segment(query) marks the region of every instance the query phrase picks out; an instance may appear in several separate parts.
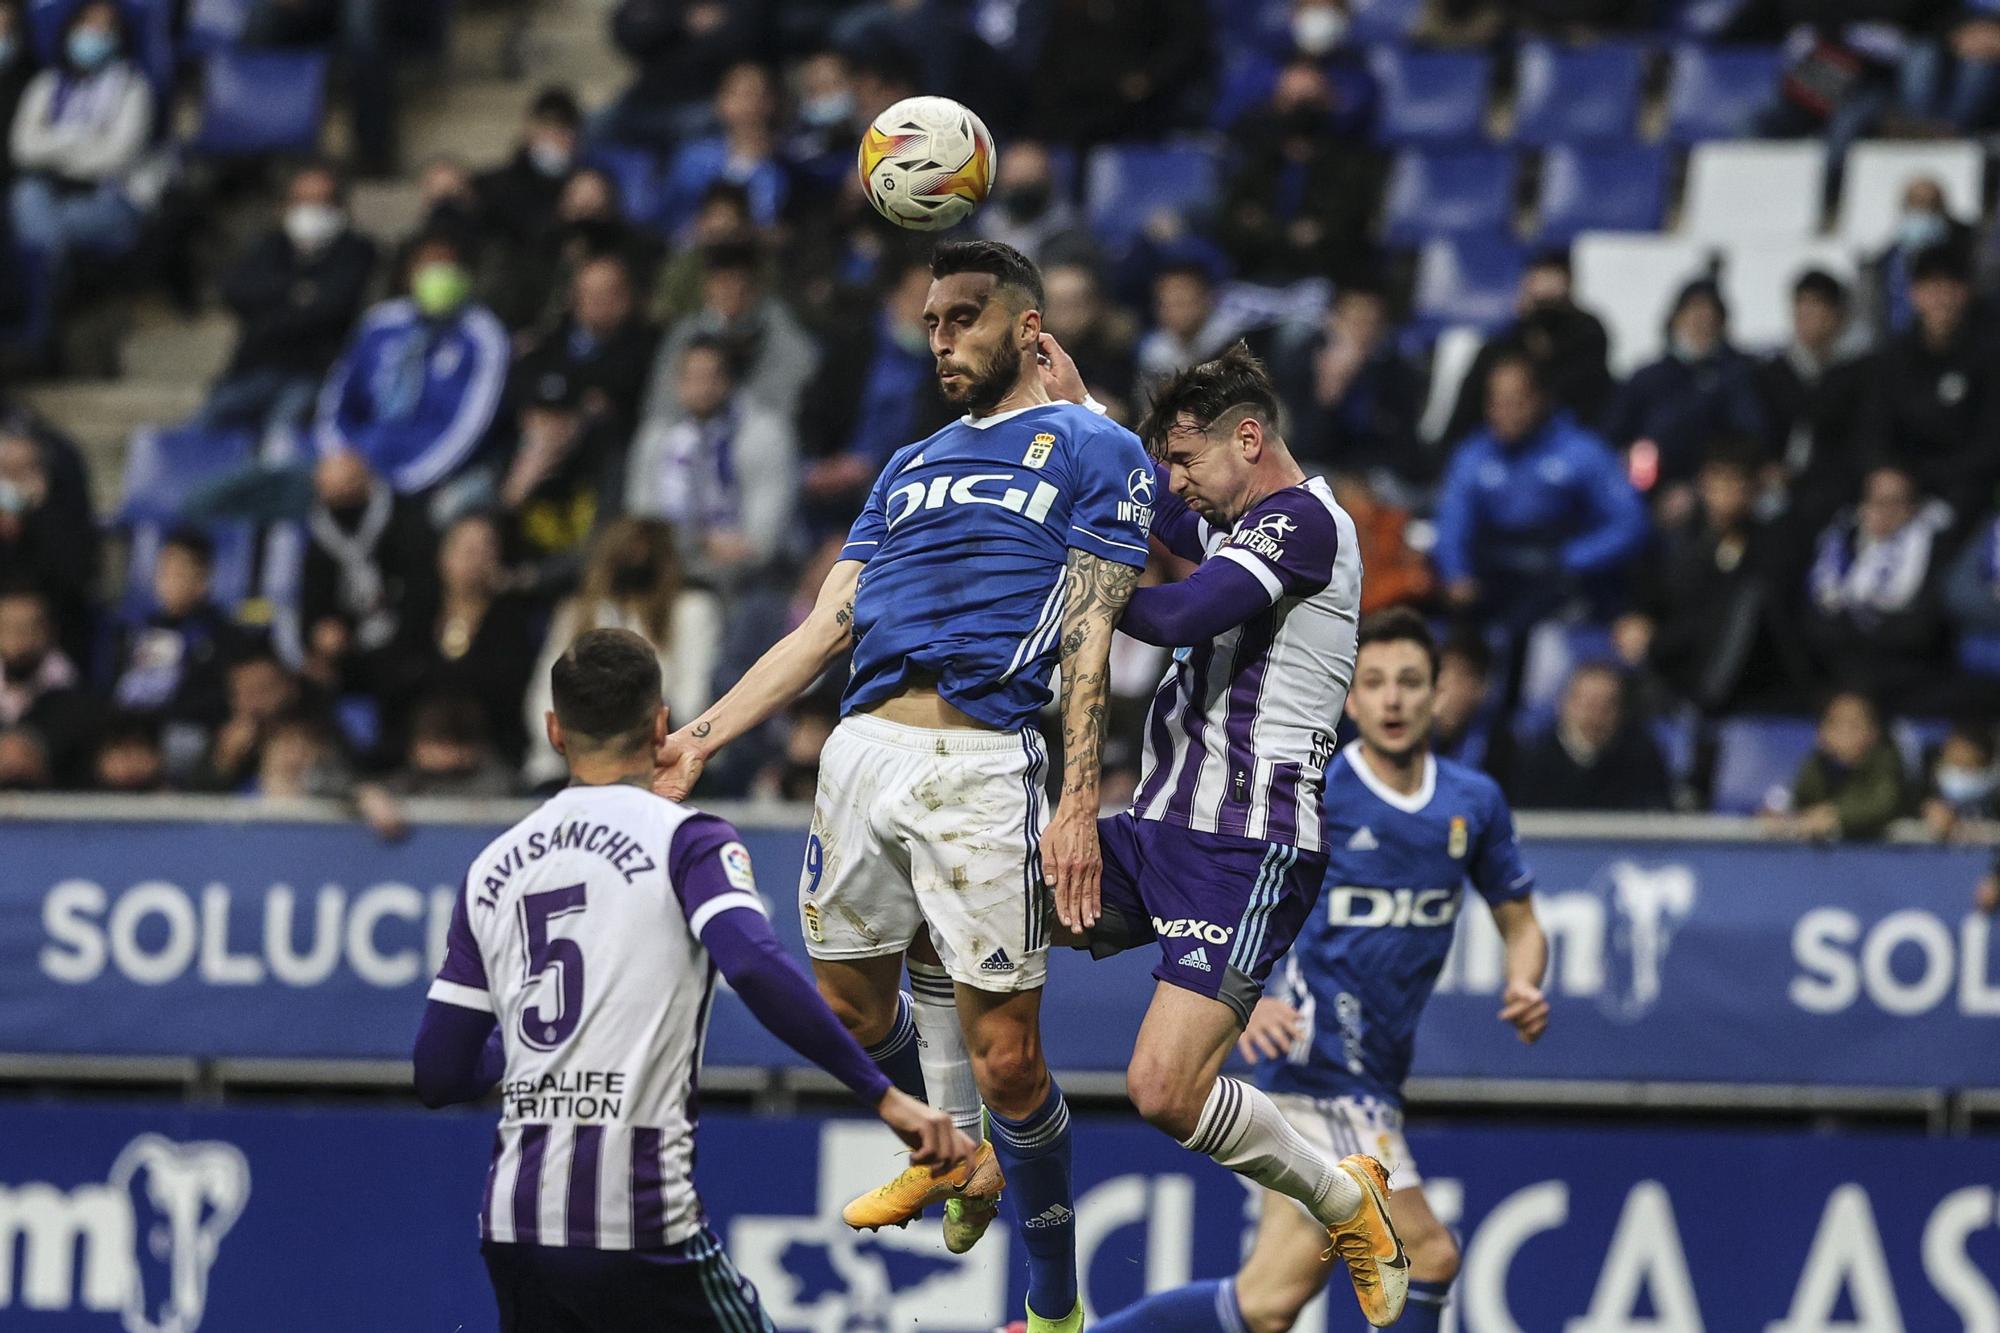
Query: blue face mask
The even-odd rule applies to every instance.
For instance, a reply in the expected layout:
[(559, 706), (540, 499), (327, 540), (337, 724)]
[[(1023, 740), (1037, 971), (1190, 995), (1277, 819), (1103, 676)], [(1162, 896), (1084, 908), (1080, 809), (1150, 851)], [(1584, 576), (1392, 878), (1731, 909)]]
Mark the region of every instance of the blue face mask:
[(1903, 249), (1913, 252), (1923, 249), (1944, 239), (1948, 234), (1948, 225), (1946, 219), (1937, 213), (1926, 211), (1908, 211), (1902, 215), (1897, 236)]
[(0, 68), (12, 63), (18, 51), (18, 45), (16, 39), (10, 35), (0, 35)]
[(71, 62), (80, 69), (94, 70), (106, 64), (117, 52), (117, 39), (101, 29), (83, 28), (72, 32), (67, 41), (67, 53)]

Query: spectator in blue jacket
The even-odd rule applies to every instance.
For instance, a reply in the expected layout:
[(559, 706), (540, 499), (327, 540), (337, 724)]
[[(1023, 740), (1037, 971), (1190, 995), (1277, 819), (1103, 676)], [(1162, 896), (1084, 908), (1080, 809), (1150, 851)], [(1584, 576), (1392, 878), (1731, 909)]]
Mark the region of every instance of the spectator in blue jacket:
[(719, 133), (688, 142), (673, 155), (665, 182), (664, 219), (669, 234), (676, 233), (692, 219), (705, 192), (718, 180), (741, 184), (749, 199), (753, 219), (759, 227), (775, 224), (787, 198), (789, 180), (779, 153), (776, 133), (777, 91), (772, 73), (762, 63), (744, 62), (733, 66), (725, 75), (713, 101)]
[(1600, 601), (1616, 589), (1617, 577), (1641, 548), (1649, 532), (1645, 510), (1613, 455), (1600, 438), (1579, 426), (1566, 412), (1551, 413), (1541, 366), (1523, 351), (1511, 351), (1495, 359), (1487, 380), (1487, 428), (1467, 439), (1455, 453), (1441, 487), (1436, 516), (1437, 541), (1431, 557), (1451, 603), (1518, 630), (1579, 593)]
[(1705, 279), (1688, 283), (1677, 296), (1667, 323), (1668, 350), (1662, 358), (1638, 370), (1616, 395), (1607, 418), (1605, 435), (1615, 449), (1635, 451), (1642, 469), (1654, 474), (1670, 516), (1684, 516), (1692, 511), (1692, 482), (1708, 441), (1721, 436), (1760, 439), (1767, 433), (1754, 362), (1727, 341), (1727, 309), (1714, 282)]
[(468, 463), (493, 424), (506, 384), (510, 350), (505, 332), (495, 315), (470, 300), (472, 277), (458, 241), (447, 234), (423, 236), (410, 250), (407, 273), (409, 296), (380, 304), (368, 313), (322, 392), (315, 436), (319, 453), (354, 450), (399, 493), (425, 492), (456, 474)]

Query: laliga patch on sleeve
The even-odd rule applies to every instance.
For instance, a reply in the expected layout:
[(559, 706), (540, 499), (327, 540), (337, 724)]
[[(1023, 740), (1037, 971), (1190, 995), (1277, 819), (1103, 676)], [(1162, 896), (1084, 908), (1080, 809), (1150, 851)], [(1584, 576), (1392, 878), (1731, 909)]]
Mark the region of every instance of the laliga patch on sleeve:
[(734, 887), (755, 893), (756, 889), (750, 856), (746, 848), (741, 843), (731, 842), (721, 850), (720, 856), (725, 876)]

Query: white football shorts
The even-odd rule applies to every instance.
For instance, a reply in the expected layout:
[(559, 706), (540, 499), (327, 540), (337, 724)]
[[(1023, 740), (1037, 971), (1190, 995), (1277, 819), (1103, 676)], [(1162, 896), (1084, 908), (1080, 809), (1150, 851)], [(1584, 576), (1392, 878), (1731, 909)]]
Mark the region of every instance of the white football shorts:
[(1404, 1118), (1400, 1108), (1376, 1098), (1346, 1096), (1314, 1098), (1288, 1093), (1273, 1093), (1272, 1099), (1288, 1122), (1314, 1146), (1334, 1160), (1359, 1152), (1376, 1157), (1389, 1172), (1391, 1187), (1397, 1190), (1422, 1184), (1422, 1178), (1404, 1136)]
[(950, 977), (977, 990), (1003, 992), (1040, 988), (1045, 983), (1050, 898), (1042, 873), (1038, 844), (1048, 816), (1042, 786), (1048, 759), (1039, 733), (918, 728), (853, 714), (840, 722), (824, 746), (799, 896), (803, 931), (811, 957), (830, 960), (899, 955), (926, 924)]

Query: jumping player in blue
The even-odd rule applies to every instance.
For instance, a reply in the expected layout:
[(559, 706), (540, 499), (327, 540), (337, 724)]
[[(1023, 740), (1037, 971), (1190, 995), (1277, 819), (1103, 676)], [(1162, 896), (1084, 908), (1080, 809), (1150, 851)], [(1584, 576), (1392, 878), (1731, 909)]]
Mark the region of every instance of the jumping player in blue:
[[(1388, 1204), (1410, 1265), (1408, 1302), (1396, 1327), (1416, 1333), (1436, 1333), (1459, 1258), (1456, 1243), (1428, 1207), (1403, 1134), (1402, 1085), (1410, 1067), (1418, 1019), (1450, 948), (1464, 885), (1468, 880), (1487, 903), (1505, 944), (1506, 980), (1499, 1016), (1528, 1044), (1544, 1034), (1550, 1011), (1540, 989), (1549, 951), (1531, 904), (1532, 875), (1522, 865), (1511, 815), (1494, 781), (1475, 770), (1430, 754), (1430, 734), (1438, 655), (1428, 628), (1414, 612), (1395, 608), (1360, 625), (1354, 681), (1345, 704), (1361, 735), (1329, 764), (1322, 802), (1327, 866), (1321, 907), (1298, 934), (1280, 979), (1256, 1006), (1238, 1049), (1259, 1066), (1257, 1081), (1296, 1130), (1330, 1155), (1377, 1154), (1392, 1171), (1396, 1189)], [(1101, 1333), (1283, 1333), (1325, 1283), (1333, 1261), (1324, 1229), (1279, 1194), (1267, 1192), (1254, 1246), (1234, 1278), (1198, 1283), (1153, 1296), (1097, 1325)]]
[[(933, 1103), (978, 1123), (980, 1097), (991, 1112), (992, 1138), (971, 1166), (940, 1178), (918, 1167), (850, 1205), (843, 1216), (856, 1227), (906, 1222), (929, 1204), (983, 1202), (977, 1219), (948, 1212), (946, 1239), (957, 1250), (976, 1240), (1004, 1175), (1029, 1263), (1027, 1327), (1034, 1333), (1072, 1333), (1083, 1325), (1076, 1279), (1069, 1112), (1042, 1056), (1038, 1014), (1050, 940), (1049, 904), (1066, 927), (1095, 925), (1099, 890), (1098, 785), (1111, 633), (1147, 560), (1154, 473), (1137, 436), (1082, 406), (1051, 397), (1043, 366), (1053, 341), (1040, 332), (1041, 274), (1006, 245), (972, 240), (938, 246), (924, 315), (943, 393), (967, 415), (888, 461), (805, 623), (778, 643), (719, 701), (663, 747), (661, 795), (685, 796), (710, 754), (799, 695), (851, 645), (854, 654), (839, 725), (824, 748), (799, 900), (803, 929), (822, 995), (898, 1086), (922, 1097), (932, 1068), (916, 1036), (915, 999), (954, 1001), (976, 1088), (930, 1088)], [(1061, 660), (1063, 789), (1053, 817), (1042, 808), (1046, 754), (1034, 724)], [(907, 953), (916, 997), (898, 990)]]

